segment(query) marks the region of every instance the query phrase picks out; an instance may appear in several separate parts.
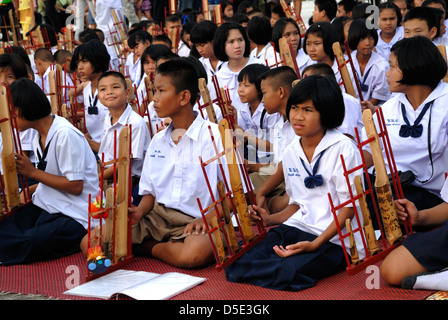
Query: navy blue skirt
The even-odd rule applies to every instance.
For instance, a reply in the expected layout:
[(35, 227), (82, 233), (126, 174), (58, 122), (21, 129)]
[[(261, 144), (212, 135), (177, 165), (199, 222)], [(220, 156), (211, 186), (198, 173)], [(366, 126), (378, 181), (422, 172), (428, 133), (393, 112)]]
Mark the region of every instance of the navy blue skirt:
[(36, 261), (54, 259), (66, 256), (80, 251), (80, 243), (86, 232), (85, 228), (79, 223), (73, 219), (61, 213), (51, 214), (32, 204), (23, 207), (6, 219), (0, 223), (0, 264), (9, 265), (28, 263)]
[(318, 280), (325, 278), (343, 270), (346, 266), (346, 261), (342, 247), (332, 243), (328, 242), (323, 245), (316, 251), (297, 254), (286, 258), (279, 257), (272, 248), (276, 245), (280, 245), (285, 246), (302, 241), (312, 241), (317, 237), (299, 229), (282, 224), (270, 230), (266, 237), (236, 261), (226, 268), (225, 272), (227, 280), (231, 282), (242, 282), (277, 290), (299, 291), (314, 286)]
[(414, 233), (407, 237), (403, 242), (403, 246), (407, 248), (417, 261), (429, 271), (436, 271), (448, 267), (448, 219), (438, 228), (431, 231)]

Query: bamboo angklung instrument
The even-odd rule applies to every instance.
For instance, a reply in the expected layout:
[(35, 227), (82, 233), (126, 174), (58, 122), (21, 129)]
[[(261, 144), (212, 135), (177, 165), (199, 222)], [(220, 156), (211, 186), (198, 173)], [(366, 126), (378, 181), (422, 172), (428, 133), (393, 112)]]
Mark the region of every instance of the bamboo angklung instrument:
[(354, 183), (356, 190), (357, 194), (362, 195), (359, 199), (359, 204), (361, 211), (363, 219), (363, 227), (364, 233), (366, 240), (367, 248), (371, 256), (379, 252), (379, 247), (376, 238), (369, 210), (367, 204), (364, 192), (360, 175), (354, 177)]
[(349, 247), (352, 264), (358, 264), (360, 261), (358, 252), (351, 225), (351, 221), (350, 219), (346, 219), (345, 225), (349, 236)]
[(202, 0), (202, 6), (204, 18), (206, 20), (211, 20), (210, 12), (209, 8), (209, 4), (208, 0)]
[(369, 144), (376, 174), (375, 183), (375, 188), (378, 200), (378, 204), (381, 214), (387, 240), (391, 245), (402, 238), (402, 232), (399, 223), (395, 207), (390, 184), (386, 169), (379, 138), (375, 125), (372, 118), (372, 112), (367, 108), (363, 113), (363, 121), (368, 139), (375, 137)]
[(221, 232), (219, 227), (218, 220), (216, 216), (213, 216), (211, 220), (211, 225), (215, 230), (213, 233), (214, 239), (218, 254), (218, 258), (221, 264), (226, 258), (226, 256), (224, 244), (222, 239)]
[(223, 23), (222, 12), (222, 6), (221, 4), (217, 4), (213, 9), (215, 21), (215, 23), (218, 27), (219, 26)]
[(131, 158), (130, 151), (130, 139), (131, 131), (129, 126), (125, 126), (119, 133), (119, 148), (118, 153), (117, 176), (118, 176), (117, 183), (116, 205), (115, 228), (115, 261), (119, 261), (128, 255), (128, 217), (129, 195), (129, 174)]
[(242, 235), (246, 242), (248, 242), (254, 238), (254, 234), (249, 216), (247, 203), (244, 192), (239, 169), (235, 153), (233, 137), (227, 119), (222, 119), (219, 123), (219, 128), (227, 162), (230, 180), (230, 183), (237, 212), (240, 221), (241, 231)]
[(204, 78), (200, 78), (198, 83), (201, 96), (203, 100), (208, 117), (208, 120), (215, 123), (218, 123), (216, 115), (213, 107), (213, 103), (210, 97), (209, 91), (207, 87), (206, 82)]
[(224, 218), (226, 234), (227, 234), (230, 245), (231, 252), (232, 254), (236, 252), (239, 248), (239, 247), (235, 231), (232, 223), (230, 210), (226, 201), (226, 194), (224, 184), (220, 179), (217, 184), (218, 193), (220, 198), (223, 198), (223, 201), (221, 202), (222, 214)]
[(135, 97), (135, 89), (132, 83), (131, 79), (127, 78), (125, 79), (127, 88), (130, 89), (127, 99), (128, 102), (131, 106), (133, 110), (134, 111), (138, 113), (139, 113), (138, 108), (136, 104)]
[(356, 98), (357, 98), (357, 96), (355, 91), (353, 85), (347, 66), (341, 47), (339, 42), (334, 42), (332, 47), (335, 55), (335, 57), (339, 66), (339, 68), (346, 92)]
[(3, 176), (6, 196), (7, 205), (6, 210), (9, 211), (20, 204), (19, 188), (17, 175), (17, 171), (15, 159), (15, 154), (12, 130), (9, 102), (7, 88), (1, 85), (0, 90), (0, 121), (0, 127), (3, 144), (1, 152), (1, 156), (3, 172)]
[(299, 78), (301, 78), (300, 72), (297, 65), (296, 58), (295, 54), (292, 52), (290, 44), (288, 43), (286, 39), (282, 37), (282, 38), (279, 39), (279, 46), (280, 56), (283, 61), (284, 59), (284, 63), (282, 64), (290, 67), (295, 71)]

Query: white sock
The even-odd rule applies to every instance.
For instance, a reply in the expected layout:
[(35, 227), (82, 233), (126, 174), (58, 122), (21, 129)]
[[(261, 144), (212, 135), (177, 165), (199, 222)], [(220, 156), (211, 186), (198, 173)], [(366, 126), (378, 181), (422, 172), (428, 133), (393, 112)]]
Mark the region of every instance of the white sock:
[(448, 269), (443, 269), (443, 270), (430, 273), (426, 273), (416, 276), (416, 280), (413, 289), (436, 290), (448, 291)]

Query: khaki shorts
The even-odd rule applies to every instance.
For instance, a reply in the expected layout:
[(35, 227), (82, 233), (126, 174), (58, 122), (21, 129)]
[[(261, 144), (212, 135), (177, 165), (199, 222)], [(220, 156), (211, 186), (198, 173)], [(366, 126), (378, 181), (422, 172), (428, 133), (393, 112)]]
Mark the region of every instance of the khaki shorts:
[(146, 239), (153, 239), (159, 241), (168, 241), (172, 238), (181, 236), (186, 225), (196, 219), (177, 210), (165, 207), (163, 204), (159, 204), (156, 202), (153, 209), (136, 224), (132, 225), (132, 244), (140, 244)]

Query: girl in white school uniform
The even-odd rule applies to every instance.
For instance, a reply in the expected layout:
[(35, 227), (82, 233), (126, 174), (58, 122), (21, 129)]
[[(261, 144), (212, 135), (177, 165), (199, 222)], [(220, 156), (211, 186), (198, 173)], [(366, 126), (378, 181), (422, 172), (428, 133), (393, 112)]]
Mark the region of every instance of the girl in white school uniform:
[[(317, 281), (344, 269), (346, 262), (327, 194), (330, 193), (335, 206), (348, 200), (350, 196), (343, 172), (341, 158), (342, 154), (348, 168), (352, 168), (360, 164), (360, 156), (353, 141), (335, 129), (342, 123), (344, 116), (344, 105), (341, 91), (335, 81), (318, 75), (313, 75), (303, 79), (293, 88), (288, 100), (287, 113), (295, 132), (299, 136), (285, 151), (282, 162), (287, 194), (291, 197), (288, 206), (282, 211), (271, 215), (264, 209), (254, 206), (260, 217), (254, 215), (254, 219), (262, 219), (265, 225), (281, 224), (270, 230), (264, 239), (226, 269), (227, 280), (234, 282), (245, 282), (272, 289), (297, 291), (314, 286)], [(354, 216), (354, 209), (348, 205), (338, 212), (338, 223), (342, 230), (346, 219)], [(365, 254), (360, 250), (360, 256)]]
[(305, 52), (302, 47), (302, 41), (301, 37), (300, 30), (297, 24), (293, 19), (289, 18), (280, 18), (275, 24), (272, 33), (272, 40), (274, 44), (275, 48), (277, 52), (277, 61), (270, 61), (269, 67), (281, 61), (283, 57), (280, 57), (279, 42), (279, 38), (285, 38), (289, 44), (291, 44), (292, 48), (296, 55), (296, 59), (298, 70), (302, 75), (304, 69), (309, 65), (314, 63), (312, 59)]
[(395, 43), (403, 38), (404, 32), (401, 22), (403, 18), (400, 10), (397, 5), (391, 2), (386, 2), (379, 5), (380, 14), (379, 19), (379, 29), (377, 30), (378, 36), (378, 41), (376, 45), (376, 52), (382, 56), (387, 62), (390, 54), (390, 50)]
[[(410, 171), (415, 175), (415, 179), (408, 181), (410, 185), (404, 185), (402, 180), (404, 196), (414, 203), (419, 210), (435, 206), (441, 203), (440, 192), (444, 183), (448, 160), (448, 115), (446, 108), (448, 101), (448, 84), (441, 81), (446, 73), (447, 66), (436, 46), (427, 38), (419, 36), (400, 40), (391, 48), (390, 63), (390, 68), (387, 74), (390, 91), (397, 94), (382, 106), (385, 122), (398, 171)], [(363, 129), (363, 139), (367, 138)], [(389, 172), (388, 161), (386, 167)], [(366, 156), (366, 162), (370, 161)]]
[[(305, 43), (304, 52), (316, 63), (325, 63), (332, 67), (338, 84), (341, 84), (342, 78), (337, 60), (335, 57), (332, 46), (338, 39), (337, 32), (331, 24), (327, 22), (319, 22), (311, 25), (307, 30), (304, 39), (304, 45)], [(351, 66), (347, 65), (351, 78), (353, 78)]]
[(108, 70), (109, 66), (110, 57), (104, 44), (97, 40), (90, 40), (76, 48), (70, 65), (71, 69), (76, 71), (79, 75), (81, 81), (86, 82), (83, 91), (84, 107), (85, 125), (87, 130), (86, 137), (93, 151), (97, 154), (103, 131), (104, 121), (105, 117), (108, 113), (108, 109), (98, 100), (97, 82), (100, 75)]
[[(233, 22), (227, 22), (218, 27), (213, 42), (213, 49), (216, 57), (220, 60), (224, 62), (216, 75), (218, 82), (220, 88), (228, 88), (231, 101), (235, 109), (238, 110), (242, 107), (242, 103), (237, 92), (238, 88), (238, 74), (246, 65), (256, 63), (261, 63), (261, 61), (250, 56), (250, 43), (245, 30), (241, 25)], [(218, 96), (214, 89), (210, 94), (212, 101)]]
[(30, 187), (30, 192), (32, 196), (32, 203), (21, 208), (7, 219), (0, 223), (0, 235), (2, 239), (0, 246), (0, 264), (17, 264), (62, 257), (79, 251), (81, 239), (85, 235), (88, 224), (88, 217), (89, 195), (96, 195), (98, 191), (98, 180), (96, 160), (83, 134), (69, 123), (66, 119), (51, 114), (51, 107), (45, 95), (35, 83), (28, 79), (20, 79), (11, 84), (12, 99), (16, 110), (18, 131), (34, 128), (38, 133), (33, 143), (34, 149), (40, 161), (36, 169), (25, 155), (16, 154), (16, 163), (18, 172), (27, 177), (36, 179), (39, 183)]
[[(354, 68), (354, 72), (357, 77), (363, 100), (372, 102), (375, 105), (381, 105), (388, 99), (390, 94), (386, 79), (386, 73), (388, 66), (388, 62), (373, 50), (378, 40), (378, 35), (376, 30), (367, 28), (366, 19), (355, 19), (350, 26), (348, 37), (348, 45), (352, 51), (351, 56)], [(357, 88), (355, 82), (353, 88)], [(355, 90), (357, 93), (359, 99), (359, 92)]]

